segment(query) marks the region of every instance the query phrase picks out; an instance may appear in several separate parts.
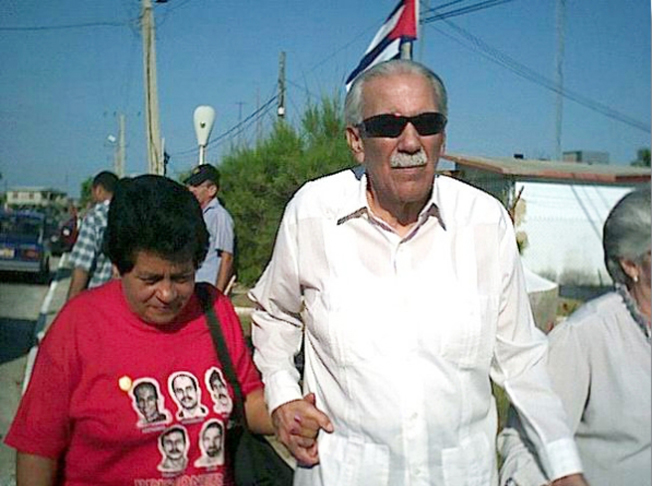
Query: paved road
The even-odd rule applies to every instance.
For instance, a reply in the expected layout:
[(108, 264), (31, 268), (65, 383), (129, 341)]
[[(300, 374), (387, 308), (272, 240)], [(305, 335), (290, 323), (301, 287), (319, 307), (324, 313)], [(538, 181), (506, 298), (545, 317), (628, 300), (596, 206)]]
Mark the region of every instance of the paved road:
[[(0, 284), (0, 441), (5, 436), (19, 403), (26, 371), (34, 354), (35, 333), (49, 325), (65, 300), (65, 294), (67, 290), (69, 271), (62, 267), (58, 269), (51, 285), (37, 285), (26, 278), (3, 275)], [(0, 447), (0, 486), (7, 486), (15, 484), (15, 452), (2, 443)], [(59, 259), (52, 262), (53, 269), (59, 265)]]

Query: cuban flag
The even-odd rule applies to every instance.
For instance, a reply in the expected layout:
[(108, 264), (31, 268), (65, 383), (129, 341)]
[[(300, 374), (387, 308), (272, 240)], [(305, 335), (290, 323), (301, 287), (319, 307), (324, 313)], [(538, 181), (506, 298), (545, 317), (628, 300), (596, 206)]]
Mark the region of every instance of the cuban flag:
[(379, 30), (366, 51), (364, 56), (359, 64), (346, 80), (346, 90), (348, 91), (355, 78), (362, 72), (376, 64), (384, 61), (400, 57), (401, 47), (404, 43), (410, 43), (417, 39), (418, 0), (401, 0)]

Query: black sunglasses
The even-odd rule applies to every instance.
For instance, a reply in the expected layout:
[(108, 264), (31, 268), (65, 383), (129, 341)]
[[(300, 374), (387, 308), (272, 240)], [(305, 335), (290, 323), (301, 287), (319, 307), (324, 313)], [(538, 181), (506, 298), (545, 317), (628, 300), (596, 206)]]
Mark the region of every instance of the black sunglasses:
[(369, 137), (381, 137), (396, 138), (402, 133), (408, 123), (412, 124), (421, 136), (425, 136), (434, 135), (443, 132), (447, 122), (446, 118), (443, 114), (436, 112), (426, 112), (410, 117), (388, 114), (381, 114), (366, 119), (356, 126), (363, 131), (363, 134)]

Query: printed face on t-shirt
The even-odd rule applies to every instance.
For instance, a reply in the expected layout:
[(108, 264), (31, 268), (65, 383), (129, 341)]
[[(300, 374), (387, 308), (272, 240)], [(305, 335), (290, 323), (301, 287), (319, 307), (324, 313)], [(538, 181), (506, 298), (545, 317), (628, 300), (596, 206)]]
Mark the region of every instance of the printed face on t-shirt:
[(168, 433), (161, 438), (162, 445), (164, 453), (169, 459), (176, 460), (182, 459), (185, 456), (186, 442), (184, 434), (180, 431), (175, 430)]
[(164, 399), (161, 393), (158, 382), (154, 379), (150, 377), (136, 379), (133, 383), (133, 387), (129, 391), (129, 395), (132, 401), (132, 408), (137, 412), (139, 419), (137, 423), (138, 427), (145, 428), (155, 425), (160, 425), (169, 422), (171, 417), (169, 411), (165, 410)]
[(179, 375), (173, 380), (172, 384), (173, 390), (178, 402), (186, 409), (194, 409), (198, 404), (198, 392), (197, 387), (192, 378), (186, 375)]
[(221, 425), (216, 422), (211, 422), (205, 429), (202, 435), (203, 446), (207, 456), (215, 459), (221, 453), (222, 447), (222, 438), (223, 434)]
[(150, 422), (155, 421), (160, 414), (158, 407), (158, 399), (155, 387), (149, 384), (143, 384), (139, 388), (134, 390), (134, 396), (135, 396), (138, 409), (144, 417), (146, 421)]
[(217, 372), (213, 372), (210, 377), (210, 384), (212, 392), (214, 396), (220, 404), (224, 407), (228, 406), (230, 399), (228, 395), (228, 391), (226, 386)]

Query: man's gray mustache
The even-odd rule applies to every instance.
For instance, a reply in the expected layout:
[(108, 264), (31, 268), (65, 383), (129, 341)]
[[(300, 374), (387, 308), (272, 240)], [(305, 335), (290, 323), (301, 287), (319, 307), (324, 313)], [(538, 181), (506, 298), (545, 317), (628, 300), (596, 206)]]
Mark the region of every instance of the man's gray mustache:
[(412, 154), (403, 153), (399, 152), (391, 156), (390, 161), (390, 167), (395, 168), (416, 167), (426, 165), (428, 160), (426, 154), (424, 150), (420, 150), (419, 152)]

